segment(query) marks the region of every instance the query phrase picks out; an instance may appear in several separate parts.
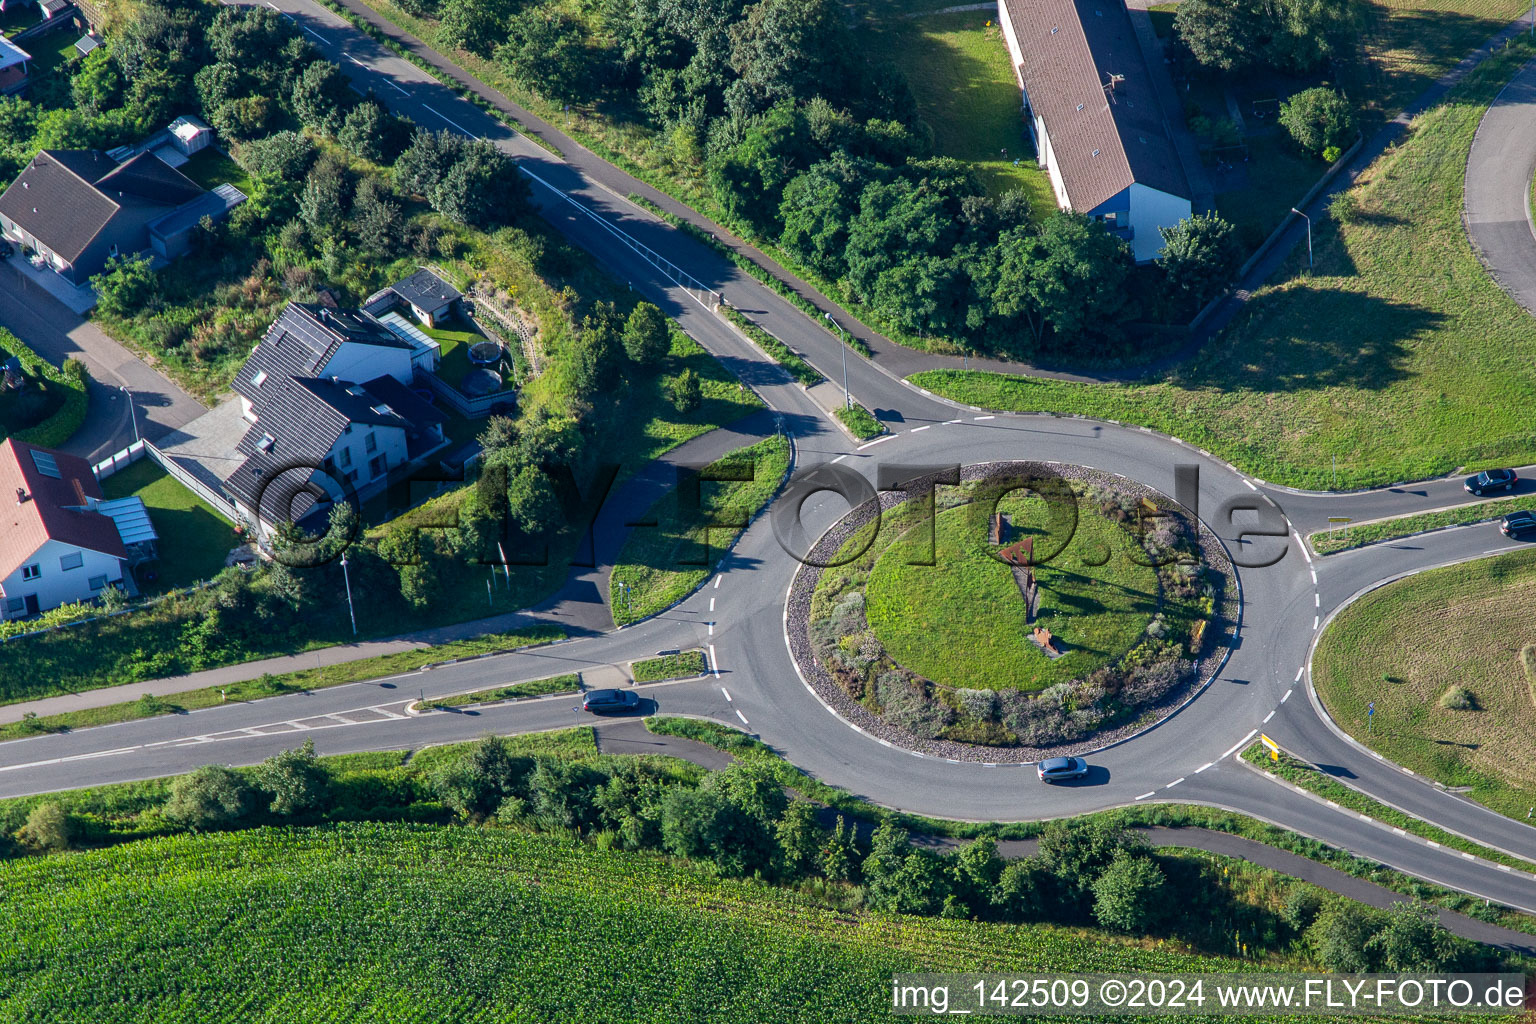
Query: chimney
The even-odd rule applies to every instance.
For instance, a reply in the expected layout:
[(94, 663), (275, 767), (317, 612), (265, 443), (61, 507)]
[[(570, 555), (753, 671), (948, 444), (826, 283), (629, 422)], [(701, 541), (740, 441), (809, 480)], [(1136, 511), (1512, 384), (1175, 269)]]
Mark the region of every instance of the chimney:
[(23, 487), (16, 488), (17, 504), (20, 505), (25, 504), (28, 500), (28, 495), (26, 491)]

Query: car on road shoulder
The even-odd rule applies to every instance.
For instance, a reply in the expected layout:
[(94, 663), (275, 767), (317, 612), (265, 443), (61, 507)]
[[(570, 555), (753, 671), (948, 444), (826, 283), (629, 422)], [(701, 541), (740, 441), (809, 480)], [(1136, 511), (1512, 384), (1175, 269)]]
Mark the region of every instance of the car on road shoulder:
[(1522, 510), (1509, 513), (1501, 518), (1500, 525), (1500, 530), (1505, 536), (1514, 537), (1529, 534), (1536, 534), (1536, 512)]
[(590, 713), (607, 713), (631, 711), (639, 707), (640, 698), (634, 691), (619, 689), (598, 689), (585, 692), (583, 699), (583, 710)]
[(1512, 491), (1517, 483), (1517, 474), (1512, 469), (1494, 469), (1481, 472), (1467, 478), (1463, 486), (1467, 492), (1480, 496), (1496, 491)]
[(1087, 761), (1078, 757), (1056, 757), (1042, 760), (1037, 767), (1038, 778), (1042, 783), (1084, 777), (1088, 772)]

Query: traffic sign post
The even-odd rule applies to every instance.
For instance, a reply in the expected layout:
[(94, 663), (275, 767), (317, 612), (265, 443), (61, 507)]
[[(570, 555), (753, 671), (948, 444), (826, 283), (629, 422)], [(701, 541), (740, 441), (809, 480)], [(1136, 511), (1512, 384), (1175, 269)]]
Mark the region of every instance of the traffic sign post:
[(1271, 761), (1279, 761), (1280, 749), (1278, 744), (1266, 735), (1261, 733), (1260, 740), (1263, 746), (1269, 750)]
[(1345, 537), (1347, 541), (1347, 525), (1352, 521), (1350, 517), (1339, 517), (1335, 516), (1327, 518), (1330, 524), (1330, 536), (1332, 535), (1336, 524), (1343, 524), (1345, 528)]
[(1367, 713), (1368, 717), (1368, 734), (1373, 733), (1374, 704), (1374, 700), (1368, 703)]

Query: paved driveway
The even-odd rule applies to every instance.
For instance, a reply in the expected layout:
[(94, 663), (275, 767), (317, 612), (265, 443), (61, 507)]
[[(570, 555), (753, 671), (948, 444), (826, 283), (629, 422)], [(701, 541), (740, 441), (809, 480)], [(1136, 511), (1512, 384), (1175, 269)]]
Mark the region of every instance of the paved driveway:
[(91, 376), (89, 409), (83, 427), (62, 447), (64, 451), (88, 457), (102, 457), (131, 443), (135, 433), (121, 385), (130, 389), (141, 435), (153, 441), (207, 411), (201, 404), (91, 322), (83, 319), (17, 270), (7, 260), (0, 263), (0, 324), (53, 364), (60, 365), (70, 356), (85, 362)]

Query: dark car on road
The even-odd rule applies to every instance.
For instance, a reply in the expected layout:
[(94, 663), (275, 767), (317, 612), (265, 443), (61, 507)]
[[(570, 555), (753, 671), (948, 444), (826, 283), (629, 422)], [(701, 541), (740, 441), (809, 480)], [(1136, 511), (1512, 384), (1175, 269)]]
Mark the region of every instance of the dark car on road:
[(608, 713), (632, 711), (639, 707), (640, 698), (634, 691), (618, 689), (599, 689), (586, 692), (583, 699), (583, 710), (592, 713)]
[(1518, 477), (1513, 469), (1494, 469), (1481, 472), (1470, 477), (1465, 482), (1464, 487), (1467, 492), (1480, 496), (1497, 491), (1513, 491)]
[(11, 244), (4, 239), (0, 239), (0, 259), (5, 259), (10, 257), (14, 254), (14, 250)]
[(1500, 532), (1507, 536), (1514, 537), (1532, 534), (1536, 534), (1536, 512), (1528, 511), (1516, 511), (1502, 517), (1500, 524)]
[(1042, 760), (1037, 767), (1037, 773), (1041, 782), (1051, 782), (1084, 777), (1088, 772), (1087, 761), (1078, 757), (1056, 757)]

